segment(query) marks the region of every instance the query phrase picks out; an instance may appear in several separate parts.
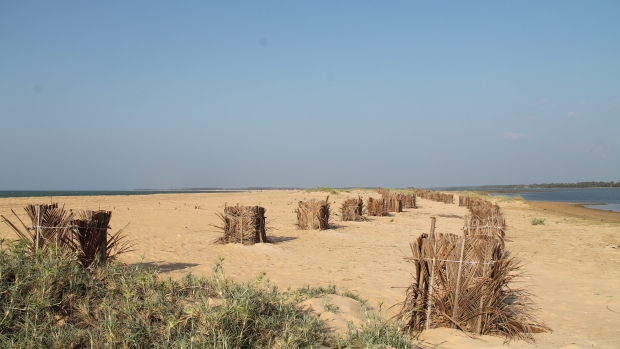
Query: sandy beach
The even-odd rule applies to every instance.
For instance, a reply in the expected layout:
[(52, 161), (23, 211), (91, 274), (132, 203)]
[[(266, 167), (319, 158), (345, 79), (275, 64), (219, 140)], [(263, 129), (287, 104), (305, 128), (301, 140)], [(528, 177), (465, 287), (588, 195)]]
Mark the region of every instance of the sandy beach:
[[(135, 251), (122, 256), (120, 261), (132, 265), (139, 263), (160, 268), (163, 275), (178, 278), (189, 272), (198, 275), (208, 275), (220, 256), (224, 258), (224, 272), (236, 281), (251, 280), (264, 271), (272, 283), (282, 288), (310, 285), (332, 285), (358, 293), (376, 309), (381, 305), (386, 317), (396, 314), (414, 270), (403, 258), (409, 255), (409, 244), (420, 234), (429, 230), (431, 216), (437, 217), (437, 232), (460, 234), (467, 208), (422, 199), (418, 199), (419, 208), (383, 217), (371, 217), (366, 222), (341, 222), (337, 210), (344, 199), (359, 195), (380, 198), (376, 192), (356, 191), (329, 196), (332, 209), (332, 229), (321, 231), (297, 230), (295, 210), (298, 201), (314, 198), (325, 199), (325, 194), (300, 191), (265, 191), (261, 192), (120, 196), (62, 197), (53, 199), (71, 209), (103, 209), (114, 211), (111, 224), (114, 231), (125, 226), (128, 237), (136, 243)], [(535, 334), (536, 345), (512, 341), (507, 347), (532, 348), (620, 348), (620, 213), (599, 211), (564, 203), (517, 202), (499, 203), (507, 220), (507, 248), (524, 260), (527, 277), (524, 282), (536, 297), (540, 316), (554, 332)], [(222, 212), (225, 204), (260, 205), (267, 209), (267, 234), (275, 243), (249, 246), (212, 244), (220, 236), (218, 212)], [(423, 334), (420, 338), (430, 345), (440, 344), (442, 348), (485, 348), (504, 347), (502, 338), (485, 336), (480, 340), (471, 339), (455, 330), (435, 329)], [(0, 198), (0, 213), (8, 218), (13, 208), (24, 219), (23, 206), (29, 203), (49, 202), (51, 198)], [(0, 224), (0, 238), (16, 237), (7, 225)], [(531, 225), (531, 218), (545, 218), (545, 225)]]

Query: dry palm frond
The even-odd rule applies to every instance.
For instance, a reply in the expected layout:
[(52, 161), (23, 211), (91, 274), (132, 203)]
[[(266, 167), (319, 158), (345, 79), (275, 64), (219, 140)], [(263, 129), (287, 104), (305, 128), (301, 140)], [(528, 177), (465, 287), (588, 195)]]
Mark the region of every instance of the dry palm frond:
[(73, 222), (74, 229), (72, 239), (67, 241), (67, 245), (73, 250), (78, 252), (78, 257), (83, 266), (87, 267), (97, 260), (104, 262), (115, 257), (120, 254), (133, 251), (133, 243), (127, 240), (124, 231), (125, 227), (114, 234), (108, 236), (109, 223), (111, 219), (112, 212), (108, 211), (91, 211), (85, 210), (79, 212)]
[(71, 221), (74, 213), (64, 210), (64, 207), (58, 207), (57, 203), (48, 204), (28, 205), (24, 208), (31, 220), (32, 226), (27, 226), (12, 209), (13, 215), (17, 218), (24, 230), (19, 228), (5, 217), (2, 216), (3, 221), (18, 235), (19, 239), (24, 240), (28, 242), (33, 252), (52, 246), (59, 248), (63, 248), (65, 244), (65, 240), (70, 238), (71, 230)]
[(413, 282), (409, 288), (399, 316), (405, 321), (405, 328), (417, 334), (426, 329), (440, 327), (450, 327), (480, 335), (490, 334), (503, 335), (509, 340), (518, 339), (533, 341), (532, 333), (550, 330), (534, 313), (535, 309), (530, 292), (508, 285), (521, 276), (521, 263), (504, 250), (503, 242), (494, 237), (481, 235), (459, 236), (451, 234), (423, 234), (411, 245), (412, 257), (406, 258), (415, 265), (416, 271)]
[(409, 193), (405, 194), (400, 194), (401, 199), (403, 207), (404, 208), (417, 208), (416, 197), (415, 193)]
[(385, 207), (386, 211), (391, 212), (402, 212), (402, 207), (403, 207), (401, 199), (398, 194), (388, 192), (383, 194), (383, 200)]
[(302, 229), (309, 229), (322, 230), (329, 229), (330, 207), (328, 195), (325, 201), (312, 200), (308, 201), (299, 201), (297, 210), (296, 210), (298, 222), (297, 223), (298, 227)]
[(465, 216), (465, 223), (463, 229), (465, 235), (479, 235), (492, 236), (503, 242), (505, 240), (506, 224), (505, 219), (501, 213), (483, 217), (479, 216)]
[(414, 189), (415, 194), (419, 197), (421, 198), (444, 203), (450, 204), (454, 203), (454, 195), (452, 194), (442, 193), (438, 191), (424, 190), (418, 189)]
[(367, 201), (367, 210), (368, 216), (383, 216), (387, 215), (384, 204), (382, 199), (375, 199), (371, 197), (369, 197)]
[(362, 198), (359, 195), (358, 198), (347, 198), (343, 203), (341, 207), (341, 219), (344, 221), (363, 221), (367, 219), (363, 215), (363, 210), (364, 206)]
[(495, 237), (503, 243), (505, 239), (506, 223), (500, 208), (500, 206), (489, 201), (471, 197), (459, 197), (459, 205), (468, 207), (472, 215), (465, 216), (465, 223), (463, 229), (465, 235), (483, 235)]
[(224, 214), (218, 214), (224, 225), (218, 228), (224, 232), (223, 236), (217, 239), (215, 243), (239, 243), (243, 244), (266, 243), (270, 242), (266, 235), (266, 225), (265, 208), (258, 206), (236, 206), (225, 207)]

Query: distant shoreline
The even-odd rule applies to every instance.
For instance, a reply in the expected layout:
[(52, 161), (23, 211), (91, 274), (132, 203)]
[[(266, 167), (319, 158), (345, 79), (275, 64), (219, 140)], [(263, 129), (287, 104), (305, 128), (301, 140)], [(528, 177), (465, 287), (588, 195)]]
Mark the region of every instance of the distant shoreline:
[(525, 201), (533, 210), (537, 211), (556, 214), (562, 216), (598, 221), (613, 223), (620, 223), (620, 212), (613, 212), (585, 207), (580, 203), (558, 202), (530, 201)]

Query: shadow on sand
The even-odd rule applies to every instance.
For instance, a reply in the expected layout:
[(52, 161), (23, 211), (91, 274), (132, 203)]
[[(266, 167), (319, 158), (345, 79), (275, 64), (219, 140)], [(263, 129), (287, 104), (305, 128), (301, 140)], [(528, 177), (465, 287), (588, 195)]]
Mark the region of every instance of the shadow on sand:
[(172, 272), (172, 271), (181, 270), (198, 266), (201, 264), (193, 263), (167, 263), (163, 261), (156, 261), (152, 262), (147, 262), (137, 263), (131, 266), (137, 266), (145, 268), (153, 268), (163, 273)]

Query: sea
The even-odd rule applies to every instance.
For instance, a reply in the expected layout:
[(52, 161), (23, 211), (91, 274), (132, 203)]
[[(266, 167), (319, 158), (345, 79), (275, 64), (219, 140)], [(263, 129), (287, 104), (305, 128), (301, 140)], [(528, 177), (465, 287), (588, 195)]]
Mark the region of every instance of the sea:
[(501, 195), (515, 196), (518, 195), (527, 201), (569, 202), (576, 203), (589, 208), (607, 211), (620, 212), (620, 188), (555, 188), (551, 189), (536, 189), (502, 190), (496, 194)]

